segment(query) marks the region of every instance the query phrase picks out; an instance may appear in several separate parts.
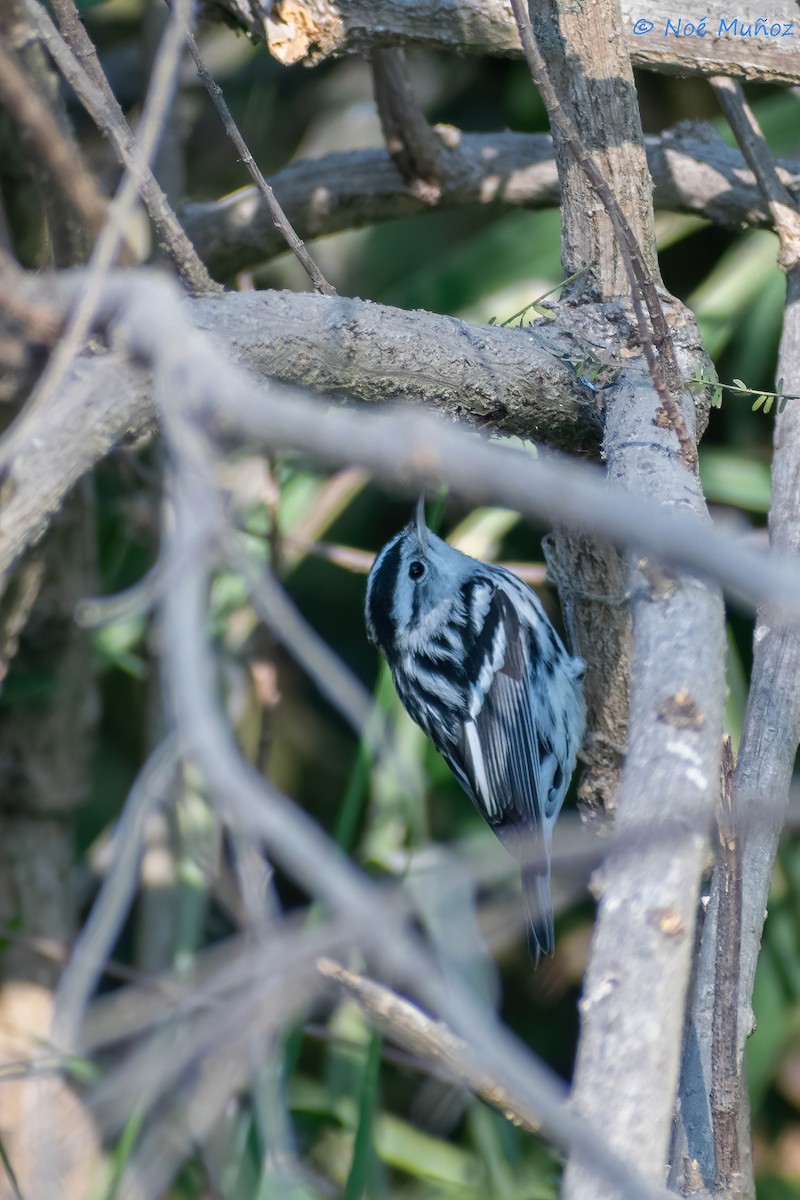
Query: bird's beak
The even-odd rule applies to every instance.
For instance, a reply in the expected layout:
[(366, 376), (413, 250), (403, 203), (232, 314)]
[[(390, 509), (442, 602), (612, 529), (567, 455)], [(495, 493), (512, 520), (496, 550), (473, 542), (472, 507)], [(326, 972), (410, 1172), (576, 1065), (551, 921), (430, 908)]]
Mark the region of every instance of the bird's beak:
[(425, 521), (425, 495), (424, 491), (420, 495), (416, 507), (415, 522), (417, 535), (423, 549), (427, 549), (427, 527)]

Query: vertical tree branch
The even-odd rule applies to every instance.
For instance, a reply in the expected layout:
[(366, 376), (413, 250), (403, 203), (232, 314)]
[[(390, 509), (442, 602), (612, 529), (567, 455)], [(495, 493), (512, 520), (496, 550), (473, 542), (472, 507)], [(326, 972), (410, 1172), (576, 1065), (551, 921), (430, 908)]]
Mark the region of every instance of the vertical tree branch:
[(738, 1135), (738, 1111), (740, 1092), (740, 1078), (737, 1051), (739, 961), (742, 891), (739, 848), (733, 813), (733, 782), (734, 766), (730, 737), (725, 737), (723, 745), (722, 784), (717, 823), (718, 840), (717, 867), (720, 888), (717, 921), (717, 940), (715, 962), (715, 995), (712, 1018), (712, 1038), (711, 1053), (712, 1083), (710, 1096), (715, 1157), (715, 1188), (723, 1195), (738, 1183), (742, 1165)]
[[(630, 62), (622, 41), (622, 25), (618, 5), (603, 3), (581, 11), (572, 31), (567, 17), (564, 22), (570, 42), (570, 56), (559, 23), (559, 10), (556, 4), (537, 5), (537, 38), (563, 59), (563, 74), (571, 76), (566, 96), (586, 86), (595, 103), (582, 112), (573, 102), (571, 114), (567, 112), (549, 77), (545, 60), (535, 40), (528, 11), (528, 0), (511, 0), (527, 64), (547, 109), (553, 134), (562, 185), (562, 205), (568, 206), (571, 182), (567, 162), (581, 171), (593, 195), (600, 199), (615, 236), (618, 252), (597, 260), (572, 261), (571, 240), (579, 247), (583, 239), (565, 226), (563, 262), (568, 275), (591, 266), (603, 296), (618, 294), (617, 272), (623, 268), (628, 282), (643, 353), (666, 419), (675, 432), (687, 467), (696, 465), (696, 450), (675, 397), (681, 390), (681, 379), (670, 331), (655, 284), (653, 266), (648, 264), (635, 231), (615, 192), (587, 145), (603, 144), (624, 147), (630, 142), (628, 157), (641, 179), (640, 197), (649, 197), (649, 204), (637, 210), (652, 264), (655, 254), (651, 185), (646, 170), (643, 140)], [(582, 138), (580, 126), (601, 126), (612, 113), (622, 140)], [(597, 50), (607, 45), (608, 53), (600, 59), (618, 85), (616, 91), (598, 89)], [(593, 52), (582, 54), (570, 33), (578, 33)], [(611, 27), (617, 30), (618, 39), (608, 35)], [(586, 223), (589, 228), (598, 228), (597, 220)], [(591, 205), (584, 203), (580, 211), (591, 211)]]
[[(742, 1176), (734, 1186), (735, 1196), (753, 1197), (754, 1183), (749, 1165), (751, 1136), (744, 1070), (744, 1045), (753, 1027), (752, 994), (770, 883), (800, 734), (800, 642), (797, 625), (789, 624), (773, 605), (765, 605), (758, 613), (754, 638), (754, 661), (742, 739), (733, 780), (733, 819), (737, 829), (746, 831), (741, 840), (742, 918), (738, 957), (736, 1071), (739, 1094), (737, 1118), (738, 1150)], [(691, 1163), (709, 1187), (724, 1166), (715, 1161), (715, 1144), (710, 1097), (719, 1090), (710, 1052), (714, 1015), (719, 1003), (716, 967), (726, 885), (725, 873), (719, 864), (714, 874), (684, 1044), (678, 1121), (672, 1151), (672, 1178), (687, 1191), (685, 1165)], [(773, 158), (737, 83), (717, 78), (713, 84), (772, 214), (781, 245), (780, 264), (787, 274), (787, 294), (778, 364), (781, 389), (795, 395), (800, 387), (800, 216), (792, 198), (778, 177)], [(791, 401), (776, 415), (769, 528), (771, 545), (787, 553), (800, 554), (800, 405)]]
[[(667, 576), (654, 563), (640, 558), (630, 576), (633, 642), (628, 750), (622, 776), (617, 822), (622, 832), (649, 826), (649, 837), (611, 856), (601, 874), (602, 896), (582, 1004), (582, 1029), (574, 1085), (574, 1103), (653, 1183), (663, 1179), (679, 1070), (683, 1018), (708, 827), (719, 784), (719, 755), (724, 685), (724, 624), (720, 594), (690, 579)], [(578, 308), (575, 322), (620, 370), (618, 381), (606, 390), (606, 453), (610, 475), (630, 488), (650, 490), (666, 505), (682, 504), (701, 515), (706, 510), (696, 471), (694, 412), (681, 386), (677, 355), (653, 277), (655, 257), (651, 192), (630, 65), (625, 52), (618, 4), (609, 0), (570, 13), (549, 0), (535, 6), (536, 46), (522, 0), (511, 0), (527, 60), (551, 118), (562, 190), (564, 270), (592, 266), (594, 291), (604, 298), (630, 292), (649, 379), (628, 370), (619, 343), (626, 335), (601, 306)], [(612, 1200), (614, 1193), (598, 1181), (591, 1163), (574, 1154), (568, 1162), (564, 1185), (566, 1200)], [(611, 183), (587, 147), (606, 147)], [(662, 824), (666, 812), (686, 832), (671, 838)], [(543, 49), (557, 74), (557, 90), (544, 67)], [(568, 114), (560, 97), (570, 97)], [(641, 249), (632, 222), (645, 244)], [(606, 211), (599, 215), (595, 196)]]

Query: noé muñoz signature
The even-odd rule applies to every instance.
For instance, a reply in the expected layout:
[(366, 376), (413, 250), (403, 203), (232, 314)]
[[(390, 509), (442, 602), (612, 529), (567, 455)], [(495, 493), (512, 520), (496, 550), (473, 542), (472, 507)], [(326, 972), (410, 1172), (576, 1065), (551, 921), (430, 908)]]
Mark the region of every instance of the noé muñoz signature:
[[(766, 18), (744, 20), (736, 17), (728, 19), (720, 17), (716, 31), (707, 27), (707, 19), (704, 15), (699, 21), (690, 21), (683, 18), (666, 19), (663, 36), (703, 37), (710, 36), (721, 37), (727, 34), (736, 37), (752, 38), (761, 37), (774, 39), (791, 38), (795, 36), (793, 22), (771, 21)], [(654, 31), (655, 27), (653, 22), (645, 18), (634, 21), (633, 30), (634, 35), (643, 35)]]

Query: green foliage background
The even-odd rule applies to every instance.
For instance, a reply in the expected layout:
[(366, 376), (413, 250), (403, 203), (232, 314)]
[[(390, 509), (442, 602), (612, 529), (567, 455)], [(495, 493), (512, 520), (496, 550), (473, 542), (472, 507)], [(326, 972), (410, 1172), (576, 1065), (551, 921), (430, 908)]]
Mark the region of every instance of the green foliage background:
[[(281, 491), (275, 503), (252, 502), (242, 516), (245, 528), (278, 565), (288, 591), (309, 620), (371, 689), (395, 721), (416, 789), (402, 789), (376, 771), (350, 731), (282, 650), (258, 632), (243, 584), (233, 576), (218, 577), (213, 594), (218, 645), (241, 699), (235, 712), (241, 738), (272, 776), (375, 874), (402, 874), (410, 854), (435, 843), (493, 855), (494, 843), (443, 764), (404, 715), (363, 633), (364, 575), (304, 551), (298, 537), (373, 552), (408, 518), (407, 498), (387, 495), (356, 473), (332, 483), (297, 461), (270, 464)], [(277, 1186), (250, 1102), (233, 1106), (220, 1133), (225, 1200), (264, 1200), (269, 1196), (406, 1197), (411, 1200), (478, 1196), (544, 1200), (556, 1195), (559, 1166), (543, 1145), (479, 1103), (428, 1080), (407, 1062), (386, 1054), (355, 1009), (344, 1003), (287, 1037), (279, 1062), (307, 1180)], [(487, 210), (436, 213), (332, 238), (314, 249), (339, 291), (406, 307), (500, 322), (560, 281), (558, 213)], [(665, 284), (694, 309), (722, 381), (740, 377), (753, 389), (773, 389), (784, 290), (773, 236), (763, 232), (732, 234), (685, 215), (658, 214)], [(348, 60), (317, 68), (285, 70), (233, 32), (214, 28), (202, 38), (206, 57), (261, 168), (269, 174), (296, 156), (378, 142), (367, 65)], [(800, 1196), (800, 858), (796, 836), (789, 832), (782, 848), (756, 989), (757, 1030), (748, 1053), (761, 1200)], [(514, 873), (499, 861), (498, 877), (480, 892), (482, 925), (499, 963), (500, 1009), (514, 1030), (567, 1079), (571, 1070), (578, 1026), (577, 1005), (592, 915), (588, 893), (579, 886), (558, 919), (556, 960), (532, 974), (518, 925)], [(76, 821), (76, 858), (82, 862), (115, 819), (151, 739), (148, 714), (157, 687), (154, 632), (139, 618), (103, 629), (94, 639), (103, 708), (90, 797)], [(429, 119), (473, 130), (543, 131), (545, 116), (521, 63), (417, 55), (410, 61)], [(155, 560), (159, 496), (158, 449), (110, 459), (97, 473), (97, 540), (103, 589), (112, 593), (133, 584)], [(762, 528), (768, 511), (771, 417), (752, 412), (747, 398), (727, 395), (701, 445), (701, 472), (716, 517)], [(133, 116), (141, 103), (158, 11), (143, 0), (84, 0), (83, 9), (119, 98)], [(185, 162), (188, 198), (216, 198), (249, 182), (203, 93), (188, 70), (178, 109), (188, 131)], [(468, 537), (475, 554), (541, 563), (540, 531), (522, 526), (513, 514), (465, 511), (444, 501), (441, 529)], [(703, 81), (647, 76), (639, 79), (645, 131), (658, 132), (691, 115), (723, 123)], [(183, 870), (173, 962), (180, 963), (230, 929), (200, 871)], [(750, 95), (775, 152), (800, 159), (798, 97), (762, 88)], [(741, 728), (750, 660), (751, 621), (733, 613), (730, 624), (728, 724), (735, 741)], [(275, 666), (280, 700), (265, 716), (256, 701), (250, 665), (254, 659)], [(254, 271), (254, 285), (304, 287), (294, 262), (284, 258)], [(47, 681), (12, 672), (2, 704), (14, 707), (46, 694)], [(209, 1195), (200, 1152), (170, 1193), (175, 1200)], [(80, 112), (75, 120), (109, 184), (116, 171)], [(135, 918), (116, 951), (120, 959), (136, 962)], [(138, 1136), (134, 1121), (113, 1154), (118, 1169)], [(177, 844), (188, 869), (196, 846), (184, 827)], [(476, 987), (495, 986), (488, 960), (478, 960)], [(280, 893), (289, 907), (304, 900), (283, 880)]]

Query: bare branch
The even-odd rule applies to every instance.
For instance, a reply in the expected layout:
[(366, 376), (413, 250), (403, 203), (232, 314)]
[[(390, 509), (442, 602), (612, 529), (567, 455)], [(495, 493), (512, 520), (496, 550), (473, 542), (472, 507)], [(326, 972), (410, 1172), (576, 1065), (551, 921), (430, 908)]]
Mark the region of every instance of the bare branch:
[(715, 1188), (723, 1195), (738, 1185), (742, 1167), (738, 1137), (738, 1111), (741, 1089), (740, 1067), (737, 1058), (738, 1036), (739, 947), (741, 942), (742, 892), (739, 838), (734, 824), (733, 803), (733, 784), (734, 766), (730, 737), (725, 737), (723, 750), (721, 795), (717, 823), (718, 840), (717, 853), (720, 892), (717, 914), (717, 946), (716, 950), (711, 1058), (712, 1081), (710, 1099), (715, 1156)]
[[(526, 60), (534, 82), (546, 107), (556, 142), (561, 142), (561, 152), (579, 169), (602, 204), (616, 237), (619, 254), (627, 275), (643, 353), (666, 420), (675, 433), (684, 463), (691, 470), (697, 463), (697, 451), (675, 398), (680, 392), (682, 384), (671, 334), (655, 283), (658, 273), (647, 261), (628, 217), (595, 158), (589, 151), (573, 118), (565, 109), (551, 80), (543, 57), (535, 40), (528, 9), (528, 0), (511, 0)], [(562, 242), (562, 261), (569, 274), (588, 268), (597, 276), (595, 286), (605, 296), (619, 294), (613, 262), (606, 267), (581, 253), (571, 261), (569, 250), (572, 222), (566, 220)], [(644, 160), (641, 127), (637, 122), (638, 139)], [(569, 179), (568, 173), (562, 168), (561, 178)], [(653, 238), (647, 248), (652, 258)], [(619, 111), (632, 108), (618, 104)], [(625, 76), (632, 78), (631, 66)]]
[[(391, 396), (439, 406), (450, 415), (464, 414), (481, 425), (492, 419), (506, 430), (524, 437), (551, 438), (553, 445), (589, 452), (599, 444), (600, 418), (596, 401), (546, 330), (538, 332), (479, 327), (435, 314), (412, 313), (350, 299), (263, 292), (231, 294), (219, 300), (191, 301), (187, 312), (225, 349), (255, 372), (375, 401)], [(0, 511), (0, 578), (30, 543), (39, 538), (71, 487), (121, 440), (141, 434), (154, 424), (151, 386), (145, 373), (113, 354), (79, 361), (64, 391), (32, 417), (12, 468), (13, 487), (8, 487)], [(54, 276), (15, 277), (16, 301), (43, 308), (54, 328), (67, 312), (74, 283)]]
[(431, 1018), (416, 1006), (387, 987), (349, 970), (329, 958), (321, 958), (316, 962), (319, 972), (338, 986), (361, 1007), (373, 1025), (398, 1046), (417, 1058), (430, 1061), (445, 1072), (446, 1076), (466, 1087), (517, 1125), (538, 1133), (539, 1123), (531, 1125), (528, 1110), (513, 1096), (497, 1085), (492, 1076), (487, 1076), (473, 1059), (469, 1043), (457, 1037), (442, 1023)]
[(780, 178), (770, 149), (745, 98), (741, 85), (734, 80), (716, 76), (710, 80), (722, 108), (735, 134), (740, 147), (754, 175), (768, 207), (781, 244), (779, 266), (787, 272), (800, 261), (800, 215), (794, 198)]
[[(634, 559), (631, 603), (633, 650), (627, 752), (622, 775), (617, 821), (621, 833), (633, 825), (657, 830), (664, 819), (678, 820), (685, 832), (679, 851), (667, 848), (661, 837), (607, 860), (600, 879), (601, 898), (582, 1003), (582, 1032), (574, 1085), (576, 1106), (591, 1120), (602, 1122), (611, 1143), (631, 1154), (650, 1179), (661, 1179), (669, 1142), (695, 922), (710, 819), (718, 787), (720, 735), (724, 689), (724, 625), (720, 597), (691, 577), (664, 574), (650, 556)], [(610, 474), (633, 491), (646, 483), (654, 498), (681, 497), (681, 506), (696, 512), (699, 526), (708, 527), (698, 482), (667, 451), (653, 420), (658, 400), (643, 383), (617, 392), (609, 413), (608, 456)], [(613, 1196), (593, 1180), (589, 1164), (570, 1159), (565, 1180), (565, 1198)], [(663, 453), (641, 454), (641, 431), (646, 428), (648, 441)]]
[[(206, 5), (212, 18), (224, 7), (236, 24), (244, 22), (251, 36), (261, 41), (266, 33), (271, 54), (286, 65), (306, 59), (311, 63), (348, 53), (364, 53), (376, 45), (395, 45), (508, 57), (520, 54), (507, 0), (404, 0), (403, 5), (380, 0), (280, 0), (265, 23), (260, 6), (243, 0), (217, 0)], [(741, 0), (734, 24), (730, 7), (721, 0), (713, 0), (702, 9), (705, 23), (699, 36), (700, 20), (684, 19), (667, 0), (657, 0), (647, 6), (645, 21), (642, 9), (632, 0), (621, 0), (622, 22), (626, 45), (635, 66), (679, 74), (728, 74), (745, 80), (797, 84), (800, 80), (796, 52), (796, 9), (791, 0), (777, 0), (764, 32), (756, 25), (764, 10), (755, 0)]]
[[(386, 151), (378, 148), (330, 154), (317, 159), (297, 161), (280, 170), (268, 181), (299, 235), (307, 240), (350, 229), (427, 212), (431, 207), (404, 185)], [(656, 208), (694, 214), (726, 228), (740, 230), (742, 226), (771, 227), (772, 217), (740, 152), (726, 144), (710, 124), (686, 122), (663, 135), (646, 139), (647, 164), (653, 181)], [(551, 137), (546, 134), (495, 133), (471, 134), (440, 125), (433, 130), (440, 143), (443, 168), (437, 207), (441, 210), (487, 205), (500, 211), (557, 206), (560, 194)], [(185, 229), (212, 271), (229, 276), (268, 260), (284, 250), (285, 243), (274, 227), (270, 213), (254, 188), (245, 188), (219, 201), (187, 203), (181, 213)], [(789, 188), (800, 187), (800, 163), (781, 161), (781, 177)]]
[(336, 290), (328, 281), (295, 231), (254, 159), (235, 123), (219, 86), (204, 64), (194, 37), (189, 33), (187, 43), (195, 63), (197, 72), (222, 120), (226, 133), (235, 146), (242, 161), (253, 179), (267, 206), (273, 225), (303, 268), (318, 292), (327, 295), (336, 295)]
[[(789, 793), (800, 728), (800, 639), (797, 628), (768, 603), (758, 614), (754, 639), (754, 659), (744, 727), (733, 783), (733, 818), (742, 843), (739, 848), (742, 886), (736, 1038), (736, 1073), (739, 1089), (737, 1120), (738, 1154), (745, 1178), (740, 1193), (753, 1196), (748, 1109), (743, 1067), (745, 1041), (752, 1029), (752, 994), (771, 877)], [(684, 1044), (678, 1125), (672, 1151), (673, 1177), (685, 1159), (695, 1160), (703, 1180), (710, 1186), (716, 1171), (708, 1096), (715, 1085), (710, 1057), (716, 996), (716, 967), (721, 907), (726, 899), (726, 878), (719, 867), (713, 877), (710, 903), (703, 930), (698, 967)], [(771, 505), (769, 523), (771, 546), (794, 559), (800, 554), (800, 405), (788, 404), (775, 418)], [(726, 107), (732, 114), (734, 126), (779, 223), (785, 227), (784, 260), (793, 260), (796, 216), (784, 223), (786, 209), (763, 138), (742, 97), (726, 88)], [(778, 365), (781, 387), (791, 394), (800, 384), (800, 269), (794, 264), (787, 272), (787, 294)], [(760, 802), (765, 811), (760, 821), (745, 826), (749, 815)]]

